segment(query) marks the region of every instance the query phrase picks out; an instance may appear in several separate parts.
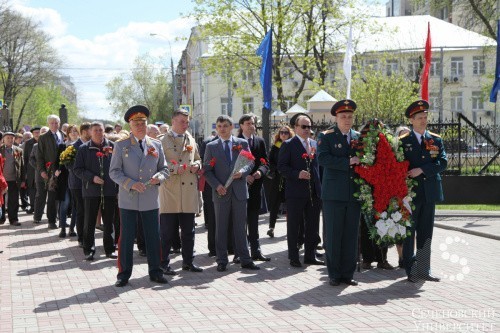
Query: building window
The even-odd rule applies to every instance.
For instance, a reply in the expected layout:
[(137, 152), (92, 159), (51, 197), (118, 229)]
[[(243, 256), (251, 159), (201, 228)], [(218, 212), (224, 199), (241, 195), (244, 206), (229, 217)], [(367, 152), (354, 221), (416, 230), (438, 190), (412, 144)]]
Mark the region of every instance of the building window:
[(377, 71), (378, 69), (378, 60), (376, 59), (365, 59), (363, 62), (363, 66), (365, 69), (369, 69)]
[(429, 107), (430, 111), (434, 112), (438, 112), (440, 107), (439, 102), (439, 94), (435, 93), (430, 93), (429, 96)]
[(254, 74), (253, 70), (243, 70), (241, 71), (242, 79), (243, 81), (250, 82), (250, 83), (255, 82), (254, 79)]
[(485, 61), (483, 56), (473, 56), (473, 75), (484, 75), (485, 73)]
[(463, 101), (462, 92), (452, 92), (451, 95), (451, 111), (454, 112), (462, 112), (463, 110)]
[(286, 108), (287, 110), (291, 108), (294, 104), (293, 101), (293, 97), (289, 96), (286, 96), (284, 100), (285, 105), (286, 103)]
[(223, 115), (227, 115), (228, 113), (228, 105), (229, 99), (226, 97), (222, 97), (220, 98), (221, 108), (221, 114)]
[(398, 61), (396, 60), (388, 60), (386, 63), (386, 75), (389, 76), (398, 72)]
[(463, 57), (451, 57), (451, 73), (450, 73), (452, 77), (463, 76)]
[(484, 110), (484, 105), (482, 93), (479, 91), (474, 91), (476, 92), (472, 92), (472, 110), (475, 111), (480, 111)]
[(243, 114), (253, 113), (254, 111), (254, 101), (253, 97), (249, 97), (245, 98), (242, 98), (242, 102)]
[(440, 59), (434, 58), (431, 59), (430, 74), (432, 76), (439, 76), (441, 75), (441, 71), (442, 65)]
[(412, 80), (414, 79), (418, 79), (418, 77), (420, 66), (419, 60), (415, 58), (413, 58), (408, 60), (408, 75)]

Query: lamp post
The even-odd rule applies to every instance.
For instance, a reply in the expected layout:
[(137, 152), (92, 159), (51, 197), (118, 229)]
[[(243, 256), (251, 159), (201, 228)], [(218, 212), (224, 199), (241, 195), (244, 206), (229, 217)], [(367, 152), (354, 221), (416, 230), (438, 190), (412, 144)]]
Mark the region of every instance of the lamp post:
[[(176, 85), (177, 87), (176, 80), (174, 71), (173, 58), (172, 51), (170, 41), (168, 41), (170, 52), (171, 58), (171, 62), (170, 67), (171, 65), (172, 83), (172, 88), (173, 106), (173, 110), (174, 112), (177, 108), (177, 92)], [(150, 33), (150, 36), (155, 37), (153, 36), (158, 36), (162, 37), (166, 39), (166, 37), (160, 34), (154, 33)]]

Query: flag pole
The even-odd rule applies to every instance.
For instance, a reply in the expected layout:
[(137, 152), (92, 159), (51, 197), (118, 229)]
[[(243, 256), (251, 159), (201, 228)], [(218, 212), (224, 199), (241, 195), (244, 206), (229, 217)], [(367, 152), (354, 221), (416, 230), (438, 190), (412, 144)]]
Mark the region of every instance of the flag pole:
[(352, 42), (352, 25), (350, 25), (349, 31), (349, 35), (343, 64), (344, 74), (347, 81), (346, 98), (350, 100), (351, 90), (351, 74), (352, 62), (352, 58), (355, 54)]

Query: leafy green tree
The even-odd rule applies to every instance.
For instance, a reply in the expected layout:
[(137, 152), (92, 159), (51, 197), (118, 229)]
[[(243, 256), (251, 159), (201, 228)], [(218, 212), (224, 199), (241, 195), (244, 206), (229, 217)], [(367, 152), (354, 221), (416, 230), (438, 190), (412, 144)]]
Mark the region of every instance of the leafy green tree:
[[(25, 107), (37, 88), (54, 79), (61, 62), (55, 49), (50, 46), (50, 39), (33, 20), (3, 6), (0, 10), (0, 81), (4, 100), (10, 107), (12, 120), (17, 116), (14, 127), (16, 130), (22, 120)], [(16, 105), (23, 105), (18, 109)]]
[(208, 74), (220, 74), (224, 71), (222, 78), (237, 83), (237, 92), (241, 94), (253, 89), (257, 92), (260, 87), (258, 83), (258, 75), (262, 60), (255, 55), (255, 51), (269, 29), (273, 26), (273, 84), (277, 93), (276, 98), (280, 109), (285, 112), (287, 108), (286, 100), (291, 98), (295, 104), (303, 91), (307, 82), (313, 82), (322, 88), (328, 85), (327, 77), (338, 50), (345, 46), (346, 38), (338, 38), (338, 31), (351, 24), (361, 24), (367, 16), (356, 9), (360, 2), (355, 0), (206, 0), (194, 0), (196, 7), (191, 15), (200, 23), (199, 38), (209, 43), (213, 56), (205, 58), (202, 63), (204, 71)]
[(166, 63), (160, 59), (155, 59), (146, 54), (135, 59), (133, 68), (128, 72), (115, 77), (106, 84), (107, 92), (107, 97), (116, 115), (122, 115), (123, 111), (136, 104), (142, 104), (148, 107), (151, 113), (150, 118), (153, 121), (161, 120), (168, 121), (172, 113), (172, 100), (173, 100), (171, 88), (172, 82), (168, 81), (171, 75), (168, 69), (160, 67)]

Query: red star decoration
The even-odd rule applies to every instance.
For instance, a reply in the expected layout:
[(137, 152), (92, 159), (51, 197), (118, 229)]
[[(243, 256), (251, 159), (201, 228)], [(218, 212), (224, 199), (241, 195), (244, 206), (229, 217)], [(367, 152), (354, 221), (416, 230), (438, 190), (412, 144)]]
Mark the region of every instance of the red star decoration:
[(379, 133), (379, 141), (377, 145), (375, 161), (374, 166), (369, 166), (363, 165), (355, 167), (355, 171), (367, 182), (373, 187), (373, 195), (374, 201), (373, 206), (376, 211), (380, 213), (386, 210), (391, 199), (395, 197), (400, 201), (408, 194), (408, 188), (405, 181), (409, 165), (409, 161), (398, 162), (392, 149), (384, 134)]

